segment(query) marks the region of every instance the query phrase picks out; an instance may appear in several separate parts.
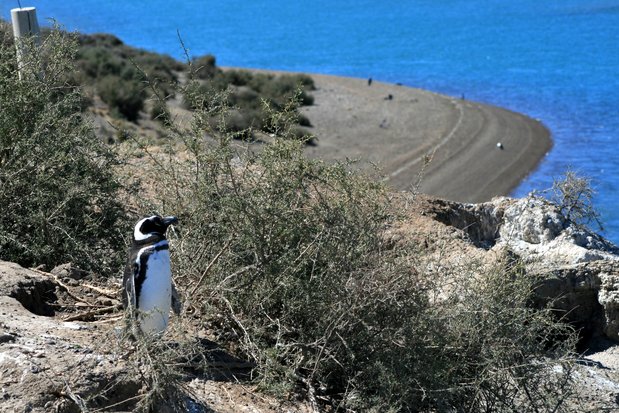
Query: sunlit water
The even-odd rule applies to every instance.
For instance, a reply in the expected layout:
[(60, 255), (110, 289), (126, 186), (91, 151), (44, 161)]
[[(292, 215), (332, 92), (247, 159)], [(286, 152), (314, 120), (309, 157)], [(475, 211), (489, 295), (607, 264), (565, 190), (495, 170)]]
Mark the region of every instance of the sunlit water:
[[(22, 0), (22, 5), (36, 5), (40, 20), (51, 16), (71, 30), (114, 33), (128, 44), (183, 58), (178, 33), (193, 56), (210, 53), (216, 55), (218, 65), (277, 69), (354, 76), (404, 84), (498, 105), (539, 118), (552, 132), (555, 146), (539, 167), (512, 194), (519, 197), (533, 189), (545, 189), (569, 167), (591, 178), (598, 193), (594, 201), (602, 215), (607, 237), (619, 243), (619, 209), (614, 208), (619, 200), (619, 107), (619, 1), (573, 0), (551, 1), (527, 0), (512, 2), (494, 0), (384, 1), (353, 0), (275, 1), (267, 0), (107, 1), (82, 0), (78, 1)], [(17, 1), (2, 1), (2, 13), (6, 19)]]

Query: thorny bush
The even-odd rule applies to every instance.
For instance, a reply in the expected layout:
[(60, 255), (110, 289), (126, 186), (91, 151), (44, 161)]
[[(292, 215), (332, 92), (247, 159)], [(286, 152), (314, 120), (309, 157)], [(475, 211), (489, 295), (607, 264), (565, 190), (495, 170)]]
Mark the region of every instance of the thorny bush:
[(92, 127), (81, 110), (82, 101), (79, 89), (66, 82), (66, 75), (74, 70), (73, 61), (76, 49), (75, 38), (58, 30), (51, 31), (36, 52), (28, 54), (22, 69), (22, 80), (18, 78), (15, 50), (10, 29), (3, 25), (0, 49), (0, 210), (0, 258), (31, 266), (43, 264), (49, 267), (70, 261), (81, 268), (109, 274), (119, 268), (124, 244), (117, 229), (124, 218), (124, 210), (117, 196), (120, 186), (111, 169), (117, 164), (117, 158), (95, 135)]

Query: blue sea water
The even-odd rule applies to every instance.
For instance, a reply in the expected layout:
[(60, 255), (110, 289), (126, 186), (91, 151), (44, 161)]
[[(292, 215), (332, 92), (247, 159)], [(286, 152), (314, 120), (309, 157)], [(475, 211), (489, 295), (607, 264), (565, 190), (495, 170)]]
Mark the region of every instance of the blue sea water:
[[(519, 197), (534, 189), (545, 189), (569, 167), (591, 179), (597, 192), (595, 203), (602, 216), (608, 238), (619, 243), (619, 128), (619, 0), (523, 0), (516, 2), (501, 0), (348, 0), (280, 1), (268, 0), (102, 1), (21, 0), (22, 5), (35, 5), (40, 19), (53, 18), (70, 30), (114, 33), (128, 44), (183, 58), (178, 32), (193, 57), (209, 53), (216, 55), (218, 65), (276, 69), (352, 76), (394, 82), (506, 107), (541, 120), (552, 132), (554, 147), (541, 164), (512, 194)], [(10, 8), (17, 7), (17, 1), (2, 1), (2, 16), (8, 20)]]

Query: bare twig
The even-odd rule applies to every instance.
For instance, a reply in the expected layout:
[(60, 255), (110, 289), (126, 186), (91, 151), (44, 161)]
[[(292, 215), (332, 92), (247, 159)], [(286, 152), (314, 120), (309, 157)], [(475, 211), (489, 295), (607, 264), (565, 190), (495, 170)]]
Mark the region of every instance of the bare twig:
[(120, 304), (115, 305), (91, 310), (86, 312), (81, 313), (69, 316), (64, 318), (63, 321), (88, 321), (91, 317), (104, 314), (111, 313), (121, 308)]
[(190, 294), (192, 296), (193, 296), (208, 274), (213, 266), (224, 252), (228, 249), (233, 239), (229, 239), (222, 248), (211, 261), (207, 266), (203, 273), (201, 277), (192, 290)]
[(88, 306), (93, 306), (92, 303), (76, 295), (72, 292), (70, 287), (65, 284), (54, 274), (39, 270), (35, 268), (31, 268), (31, 270), (46, 276), (53, 278), (54, 282), (59, 286), (65, 290), (69, 296), (78, 301), (90, 305)]
[(113, 292), (109, 290), (105, 289), (86, 283), (81, 283), (81, 286), (84, 287), (88, 288), (101, 294), (109, 298), (116, 299), (118, 299), (118, 295), (120, 295), (116, 292)]
[(67, 398), (74, 402), (75, 405), (79, 408), (80, 412), (84, 413), (88, 413), (88, 409), (84, 400), (78, 395), (73, 392), (68, 383), (65, 382), (65, 389), (60, 393), (61, 395), (62, 396)]

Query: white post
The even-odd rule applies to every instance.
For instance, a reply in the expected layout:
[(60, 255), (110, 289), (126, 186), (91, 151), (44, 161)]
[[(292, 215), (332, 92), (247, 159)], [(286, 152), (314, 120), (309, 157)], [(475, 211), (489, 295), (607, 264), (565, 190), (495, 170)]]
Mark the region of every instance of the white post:
[(39, 45), (40, 39), (40, 31), (36, 14), (36, 9), (33, 7), (25, 7), (23, 8), (15, 8), (11, 10), (11, 15), (17, 53), (17, 58), (19, 78), (22, 79), (22, 70), (28, 59), (28, 55), (34, 51), (29, 48)]

